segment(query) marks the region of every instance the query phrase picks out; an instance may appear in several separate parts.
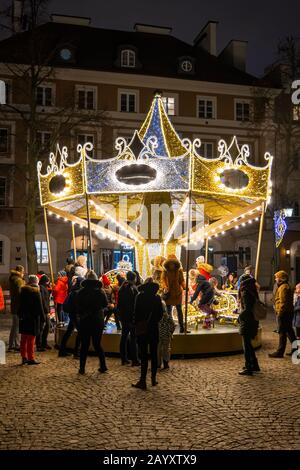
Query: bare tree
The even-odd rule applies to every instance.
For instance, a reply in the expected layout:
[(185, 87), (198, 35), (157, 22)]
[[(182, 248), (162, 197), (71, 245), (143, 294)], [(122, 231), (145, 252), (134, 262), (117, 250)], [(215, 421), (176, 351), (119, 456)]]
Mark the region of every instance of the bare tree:
[[(38, 131), (42, 129), (51, 131), (51, 145), (58, 141), (60, 137), (68, 135), (74, 127), (87, 123), (91, 125), (100, 125), (105, 119), (105, 112), (91, 110), (83, 112), (78, 109), (73, 94), (69, 98), (65, 97), (65, 104), (63, 108), (56, 108), (46, 113), (41, 112), (37, 100), (37, 90), (45, 81), (55, 79), (55, 72), (52, 62), (62, 45), (57, 43), (50, 52), (47, 39), (39, 27), (45, 16), (48, 0), (23, 0), (22, 5), (23, 21), (26, 21), (27, 29), (23, 34), (24, 38), (23, 44), (18, 40), (18, 47), (12, 49), (9, 60), (3, 61), (1, 57), (1, 42), (0, 46), (0, 59), (3, 63), (14, 84), (14, 91), (20, 94), (24, 104), (20, 105), (10, 103), (0, 106), (0, 118), (5, 119), (13, 114), (21, 120), (24, 126), (25, 132), (27, 160), (20, 164), (15, 172), (16, 177), (23, 177), (26, 182), (25, 187), (26, 212), (25, 221), (25, 231), (28, 271), (37, 272), (37, 259), (35, 245), (35, 229), (38, 206), (37, 162), (41, 157), (44, 149), (38, 137)], [(21, 56), (25, 60), (20, 60)]]

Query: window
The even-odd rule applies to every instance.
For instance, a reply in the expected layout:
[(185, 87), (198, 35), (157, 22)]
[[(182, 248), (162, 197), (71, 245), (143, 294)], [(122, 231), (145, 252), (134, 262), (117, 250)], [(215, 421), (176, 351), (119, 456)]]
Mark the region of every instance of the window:
[(37, 105), (42, 106), (52, 106), (52, 88), (48, 86), (41, 86), (37, 87), (36, 95)]
[(164, 106), (165, 109), (168, 115), (175, 115), (175, 97), (170, 97), (166, 96), (162, 98), (162, 99)]
[(0, 153), (7, 153), (8, 151), (8, 129), (6, 128), (0, 128)]
[(134, 68), (136, 64), (136, 55), (134, 51), (129, 49), (126, 49), (121, 51), (121, 67), (127, 67)]
[(0, 240), (0, 264), (4, 264), (4, 244), (3, 240)]
[(213, 143), (211, 142), (202, 142), (202, 143), (201, 147), (202, 151), (201, 153), (203, 157), (208, 158), (213, 158), (213, 152), (214, 148), (213, 147)]
[(65, 61), (69, 61), (72, 57), (72, 53), (70, 49), (66, 48), (62, 48), (60, 51), (60, 55), (61, 59), (63, 59)]
[(243, 268), (246, 266), (251, 264), (251, 247), (248, 246), (244, 247), (240, 247), (239, 245), (238, 250), (238, 254), (239, 268)]
[(120, 96), (120, 111), (123, 112), (136, 112), (136, 95), (133, 93), (127, 93), (122, 92)]
[(44, 151), (48, 151), (50, 150), (51, 134), (50, 132), (42, 131), (38, 131), (37, 134), (37, 141), (40, 149)]
[(8, 81), (2, 79), (1, 81), (3, 81), (5, 85), (5, 92), (4, 90), (5, 98), (5, 104), (11, 104), (12, 102), (11, 96), (12, 94), (12, 90), (11, 81), (8, 82)]
[[(90, 134), (78, 134), (77, 137), (77, 144), (79, 144), (83, 145), (87, 142), (91, 142), (93, 145), (94, 147), (94, 135)], [(93, 157), (94, 155), (94, 148), (93, 150), (88, 152), (89, 156)]]
[(6, 178), (4, 177), (0, 177), (0, 206), (4, 207), (5, 206), (7, 205), (7, 185)]
[(249, 121), (250, 119), (250, 103), (245, 101), (235, 101), (235, 119), (238, 121)]
[(199, 118), (208, 119), (214, 119), (216, 114), (216, 109), (215, 111), (216, 105), (216, 101), (214, 98), (198, 97), (198, 106), (197, 113)]
[(46, 241), (35, 241), (35, 245), (37, 254), (37, 263), (40, 264), (48, 264), (49, 260), (48, 251), (48, 246)]
[(78, 108), (81, 109), (92, 110), (96, 108), (95, 103), (96, 103), (96, 99), (95, 98), (96, 94), (95, 89), (78, 89), (78, 95), (77, 100)]
[(189, 60), (183, 60), (181, 63), (181, 67), (182, 71), (189, 73), (190, 72), (193, 70), (193, 65), (191, 61)]
[(300, 105), (294, 105), (293, 108), (293, 120), (296, 121), (300, 121)]

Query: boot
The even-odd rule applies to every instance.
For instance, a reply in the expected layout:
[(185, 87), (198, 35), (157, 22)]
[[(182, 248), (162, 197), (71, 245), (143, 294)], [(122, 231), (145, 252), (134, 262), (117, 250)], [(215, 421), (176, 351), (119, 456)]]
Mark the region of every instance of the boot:
[(137, 388), (144, 390), (148, 389), (147, 388), (146, 381), (142, 380), (139, 380), (136, 384), (132, 384), (132, 387)]
[(22, 358), (22, 362), (21, 365), (27, 365), (28, 361), (26, 358)]
[(271, 358), (283, 358), (284, 356), (283, 354), (277, 351), (274, 352), (269, 354), (268, 356)]
[(152, 381), (152, 386), (154, 386), (158, 385), (158, 382), (156, 380), (156, 376), (152, 376), (151, 383)]
[(33, 360), (29, 360), (27, 361), (27, 365), (38, 365), (41, 363), (37, 361), (36, 362), (33, 358)]
[(168, 361), (163, 360), (163, 369), (169, 369), (169, 365)]
[(243, 369), (243, 370), (239, 372), (239, 375), (252, 376), (253, 374), (252, 370), (247, 369)]

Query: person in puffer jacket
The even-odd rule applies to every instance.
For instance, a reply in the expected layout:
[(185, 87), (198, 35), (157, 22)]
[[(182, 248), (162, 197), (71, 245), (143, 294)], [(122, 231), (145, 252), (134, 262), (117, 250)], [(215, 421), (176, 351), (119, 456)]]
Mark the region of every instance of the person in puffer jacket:
[(58, 277), (57, 282), (56, 282), (52, 292), (53, 294), (53, 298), (56, 305), (57, 315), (59, 322), (63, 322), (63, 305), (68, 295), (68, 279), (67, 275), (65, 271), (59, 271), (58, 273)]
[(170, 354), (171, 350), (171, 345), (172, 337), (176, 327), (175, 323), (172, 317), (171, 313), (169, 313), (164, 302), (163, 302), (163, 316), (159, 324), (159, 333), (158, 356), (158, 369), (162, 366), (163, 361), (163, 369), (169, 369)]

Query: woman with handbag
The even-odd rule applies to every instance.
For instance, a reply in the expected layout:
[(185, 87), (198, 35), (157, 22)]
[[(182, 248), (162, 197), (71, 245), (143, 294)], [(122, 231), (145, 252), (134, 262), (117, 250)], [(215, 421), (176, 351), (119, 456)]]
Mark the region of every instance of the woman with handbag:
[(136, 298), (134, 313), (134, 321), (137, 340), (140, 348), (141, 362), (141, 373), (140, 380), (131, 386), (145, 390), (147, 387), (146, 380), (148, 365), (148, 345), (150, 349), (151, 363), (151, 372), (152, 386), (158, 385), (157, 384), (156, 378), (158, 363), (159, 323), (163, 314), (163, 307), (161, 299), (157, 293), (159, 289), (159, 285), (151, 280), (140, 286), (140, 291)]
[(241, 375), (253, 376), (253, 372), (259, 372), (260, 370), (259, 366), (252, 343), (252, 341), (255, 337), (257, 335), (259, 322), (255, 319), (254, 312), (254, 308), (256, 301), (258, 298), (258, 293), (255, 279), (249, 275), (243, 275), (240, 285), (239, 294), (239, 298), (241, 306), (241, 312), (239, 316), (240, 332), (242, 336), (245, 361), (245, 367), (238, 373)]

